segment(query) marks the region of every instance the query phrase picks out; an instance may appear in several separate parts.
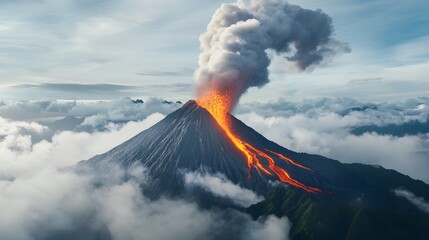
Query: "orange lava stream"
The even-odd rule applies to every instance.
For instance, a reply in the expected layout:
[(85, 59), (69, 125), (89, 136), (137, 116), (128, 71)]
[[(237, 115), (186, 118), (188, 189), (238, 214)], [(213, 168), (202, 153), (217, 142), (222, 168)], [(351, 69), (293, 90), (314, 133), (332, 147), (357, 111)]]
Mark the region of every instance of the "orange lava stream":
[(309, 168), (299, 164), (288, 158), (279, 153), (266, 149), (266, 151), (267, 151), (271, 153), (272, 153), (277, 156), (281, 159), (291, 164), (304, 169), (311, 171), (313, 171), (313, 170)]
[[(203, 96), (196, 101), (198, 105), (206, 109), (215, 119), (225, 132), (228, 137), (237, 148), (246, 156), (249, 173), (250, 178), (250, 171), (254, 165), (255, 166), (267, 175), (276, 175), (280, 181), (302, 189), (308, 192), (313, 193), (321, 192), (321, 190), (317, 188), (307, 186), (291, 177), (284, 169), (276, 165), (274, 159), (264, 152), (256, 148), (239, 138), (233, 133), (231, 128), (232, 124), (228, 115), (228, 111), (232, 108), (231, 103), (230, 94), (226, 93), (223, 94), (217, 91), (211, 91), (210, 93)], [(266, 151), (295, 166), (312, 171), (312, 170), (295, 162), (292, 160), (274, 151), (266, 150)], [(260, 156), (268, 161), (268, 169), (259, 160)]]

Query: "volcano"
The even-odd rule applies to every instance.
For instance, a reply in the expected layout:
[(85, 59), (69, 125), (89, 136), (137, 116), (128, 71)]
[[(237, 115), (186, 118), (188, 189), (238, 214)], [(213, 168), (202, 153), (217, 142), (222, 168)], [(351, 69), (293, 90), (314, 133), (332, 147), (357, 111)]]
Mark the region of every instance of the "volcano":
[[(429, 227), (429, 216), (406, 199), (395, 195), (395, 189), (404, 189), (429, 200), (429, 186), (421, 181), (415, 180), (398, 172), (380, 167), (360, 164), (346, 164), (317, 155), (293, 152), (269, 140), (231, 115), (227, 115), (231, 122), (231, 129), (237, 137), (256, 149), (261, 150), (263, 157), (259, 157), (261, 166), (249, 165), (247, 157), (231, 140), (222, 127), (207, 110), (194, 101), (189, 101), (181, 108), (170, 114), (155, 125), (109, 151), (79, 164), (99, 169), (107, 175), (110, 164), (116, 164), (128, 169), (137, 166), (144, 166), (151, 178), (151, 182), (144, 191), (155, 197), (165, 196), (190, 198), (208, 205), (221, 205), (234, 208), (227, 200), (221, 201), (203, 190), (189, 192), (189, 188), (185, 184), (183, 175), (187, 172), (197, 172), (207, 174), (222, 174), (232, 182), (264, 196), (265, 200), (240, 211), (246, 212), (256, 218), (263, 215), (274, 214), (278, 216), (288, 216), (294, 224), (291, 230), (291, 239), (405, 239), (427, 239), (426, 231)], [(303, 185), (288, 184), (271, 171), (262, 169), (270, 169), (270, 165), (274, 164), (283, 170), (295, 181)]]
[[(163, 194), (179, 194), (182, 190), (183, 171), (198, 172), (212, 174), (221, 173), (234, 183), (253, 190), (259, 193), (264, 193), (267, 183), (280, 180), (275, 174), (265, 172), (269, 165), (268, 161), (261, 159), (261, 168), (254, 166), (249, 169), (246, 155), (235, 146), (225, 133), (222, 128), (206, 109), (202, 108), (194, 101), (189, 101), (180, 109), (172, 113), (149, 129), (142, 132), (124, 143), (105, 153), (91, 158), (88, 163), (102, 169), (105, 165), (116, 164), (126, 167), (132, 167), (142, 164), (149, 172), (155, 183), (157, 191)], [(288, 150), (270, 141), (231, 115), (228, 115), (232, 121), (233, 130), (241, 140), (242, 139), (255, 148), (264, 150), (276, 164), (305, 186), (318, 186), (328, 191), (333, 191), (334, 183), (341, 177), (337, 174), (325, 175), (315, 172), (310, 168), (326, 168), (325, 164), (311, 160), (310, 155), (301, 155)], [(330, 161), (331, 168), (341, 167), (340, 162)], [(300, 159), (296, 162), (289, 159)], [(340, 174), (345, 171), (335, 171)]]

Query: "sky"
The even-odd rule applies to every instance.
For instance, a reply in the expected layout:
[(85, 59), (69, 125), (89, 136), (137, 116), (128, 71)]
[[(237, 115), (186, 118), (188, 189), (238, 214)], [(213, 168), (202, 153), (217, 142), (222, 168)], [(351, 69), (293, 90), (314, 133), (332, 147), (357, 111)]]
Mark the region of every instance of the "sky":
[[(197, 66), (199, 51), (199, 36), (204, 32), (211, 17), (223, 1), (213, 0), (154, 1), (138, 0), (115, 1), (111, 0), (22, 0), (14, 1), (0, 0), (0, 100), (65, 99), (110, 99), (124, 97), (140, 98), (159, 97), (164, 99), (185, 101), (195, 97), (193, 73)], [(387, 0), (370, 1), (340, 0), (317, 1), (313, 0), (296, 0), (288, 2), (310, 9), (320, 9), (332, 17), (336, 39), (349, 43), (351, 53), (342, 54), (310, 71), (300, 72), (280, 56), (272, 56), (269, 79), (270, 83), (262, 88), (253, 88), (242, 98), (242, 102), (258, 101), (263, 102), (285, 98), (292, 101), (320, 97), (348, 97), (379, 102), (384, 101), (398, 101), (413, 97), (427, 96), (429, 92), (428, 72), (429, 62), (429, 14), (429, 4), (424, 0), (391, 3)]]

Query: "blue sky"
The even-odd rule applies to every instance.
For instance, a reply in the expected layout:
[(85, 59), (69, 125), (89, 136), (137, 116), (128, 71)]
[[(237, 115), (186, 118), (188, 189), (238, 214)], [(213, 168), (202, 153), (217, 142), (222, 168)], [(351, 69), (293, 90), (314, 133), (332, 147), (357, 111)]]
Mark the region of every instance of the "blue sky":
[[(198, 37), (205, 29), (213, 13), (223, 1), (211, 0), (156, 1), (136, 0), (44, 0), (32, 1), (28, 0), (10, 1), (0, 0), (0, 99), (108, 99), (128, 96), (141, 98), (158, 97), (174, 100), (185, 100), (195, 97), (193, 72), (197, 65), (199, 50)], [(270, 83), (261, 89), (251, 89), (241, 101), (267, 101), (282, 98), (293, 100), (322, 97), (351, 97), (363, 100), (380, 101), (395, 101), (412, 97), (427, 96), (429, 92), (429, 26), (429, 4), (424, 0), (403, 1), (395, 3), (387, 0), (370, 1), (340, 0), (297, 0), (288, 2), (310, 9), (321, 9), (333, 18), (336, 38), (349, 43), (352, 52), (337, 57), (310, 72), (299, 72), (282, 58), (274, 56), (270, 68)]]

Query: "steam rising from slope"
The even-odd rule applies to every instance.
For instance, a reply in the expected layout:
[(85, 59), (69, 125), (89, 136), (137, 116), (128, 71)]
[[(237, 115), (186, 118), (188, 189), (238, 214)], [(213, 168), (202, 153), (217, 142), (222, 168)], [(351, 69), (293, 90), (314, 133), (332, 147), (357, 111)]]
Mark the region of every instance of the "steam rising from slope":
[(313, 11), (289, 4), (281, 0), (253, 0), (249, 5), (240, 0), (232, 4), (224, 4), (216, 11), (207, 27), (207, 31), (200, 36), (201, 52), (199, 58), (199, 66), (195, 73), (198, 95), (204, 95), (206, 91), (211, 91), (215, 89), (219, 91), (232, 91), (232, 107), (236, 104), (240, 96), (251, 87), (261, 87), (269, 82), (267, 69), (270, 63), (266, 50), (272, 50), (283, 56), (289, 61), (294, 62), (301, 71), (320, 63), (323, 59), (340, 51), (349, 51), (348, 46), (332, 38), (333, 31), (332, 20), (329, 16), (320, 10)]
[(199, 186), (216, 196), (225, 197), (231, 199), (235, 203), (243, 207), (247, 207), (263, 200), (263, 198), (254, 193), (254, 192), (236, 185), (229, 180), (226, 176), (220, 173), (214, 175), (204, 174), (197, 172), (187, 172), (184, 176), (185, 183), (190, 186)]

